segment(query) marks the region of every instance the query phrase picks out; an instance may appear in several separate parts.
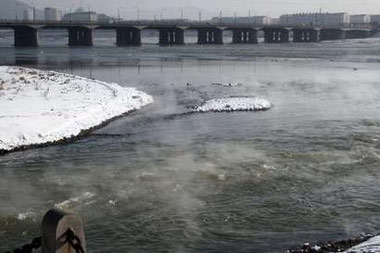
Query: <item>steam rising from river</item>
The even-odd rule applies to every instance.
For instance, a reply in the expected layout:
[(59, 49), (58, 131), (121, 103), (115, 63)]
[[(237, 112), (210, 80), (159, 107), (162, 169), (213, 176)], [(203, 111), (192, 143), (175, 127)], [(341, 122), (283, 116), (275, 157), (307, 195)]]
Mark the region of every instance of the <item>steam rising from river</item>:
[[(254, 61), (200, 61), (193, 60), (169, 62), (141, 61), (139, 67), (96, 67), (92, 69), (78, 66), (72, 70), (57, 66), (58, 70), (111, 82), (133, 86), (154, 96), (156, 103), (150, 108), (121, 119), (73, 144), (11, 154), (0, 159), (0, 218), (0, 225), (16, 219), (14, 227), (0, 227), (0, 233), (7, 234), (17, 226), (32, 234), (46, 209), (62, 204), (82, 214), (85, 218), (91, 252), (111, 251), (117, 249), (136, 251), (141, 250), (196, 251), (200, 249), (235, 251), (283, 251), (291, 244), (307, 241), (339, 238), (365, 231), (370, 232), (380, 224), (378, 216), (378, 184), (380, 159), (380, 123), (378, 111), (380, 107), (377, 64), (358, 61), (338, 61), (303, 59), (277, 59), (267, 58)], [(185, 115), (188, 109), (209, 99), (241, 95), (249, 95), (267, 98), (275, 105), (272, 110), (260, 113), (204, 114)], [(216, 87), (213, 82), (243, 84), (237, 87)], [(30, 218), (17, 220), (19, 214), (31, 214)], [(113, 244), (104, 246), (104, 235)]]

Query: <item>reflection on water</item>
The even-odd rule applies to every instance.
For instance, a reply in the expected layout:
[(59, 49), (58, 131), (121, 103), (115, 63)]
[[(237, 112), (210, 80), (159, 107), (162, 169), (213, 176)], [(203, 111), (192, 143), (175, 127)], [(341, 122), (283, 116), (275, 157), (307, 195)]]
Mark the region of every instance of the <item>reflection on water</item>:
[[(150, 45), (135, 49), (100, 46), (93, 48), (44, 47), (33, 49), (0, 48), (0, 59), (7, 64), (18, 64), (60, 71), (135, 87), (154, 96), (156, 104), (115, 121), (76, 143), (10, 154), (0, 158), (0, 251), (28, 241), (37, 233), (40, 219), (46, 210), (58, 204), (74, 210), (85, 218), (89, 252), (161, 251), (180, 252), (279, 252), (305, 241), (334, 240), (363, 232), (379, 232), (380, 219), (378, 214), (380, 166), (379, 73), (374, 59), (378, 59), (378, 39), (324, 44), (294, 46), (258, 45), (260, 49), (238, 46), (209, 47), (200, 52), (198, 46), (160, 48)], [(254, 95), (267, 98), (275, 105), (271, 111), (257, 113), (183, 114), (189, 108), (209, 99), (233, 95)], [(238, 82), (244, 84), (239, 87), (221, 87), (210, 84), (214, 82)], [(273, 52), (284, 52), (280, 58), (273, 58)], [(255, 53), (268, 56), (263, 58), (253, 58)], [(315, 52), (321, 52), (320, 59)]]

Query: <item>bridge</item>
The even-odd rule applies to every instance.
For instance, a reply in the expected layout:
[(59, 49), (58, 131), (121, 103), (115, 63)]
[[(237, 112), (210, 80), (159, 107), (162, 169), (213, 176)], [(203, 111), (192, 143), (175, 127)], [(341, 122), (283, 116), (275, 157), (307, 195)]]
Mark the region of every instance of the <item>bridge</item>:
[(102, 22), (36, 21), (20, 21), (8, 20), (4, 21), (0, 21), (0, 29), (14, 29), (14, 45), (17, 47), (38, 47), (38, 31), (42, 29), (62, 29), (68, 31), (68, 46), (93, 46), (93, 30), (115, 30), (116, 34), (116, 44), (119, 46), (140, 46), (142, 43), (141, 36), (141, 30), (155, 30), (159, 31), (159, 45), (185, 45), (185, 31), (190, 30), (197, 31), (198, 40), (198, 44), (223, 44), (223, 31), (232, 31), (232, 43), (237, 44), (257, 44), (260, 31), (264, 33), (264, 43), (304, 43), (317, 42), (325, 40), (336, 40), (362, 38), (367, 38), (372, 36), (379, 28), (368, 25), (359, 27), (339, 26), (324, 27), (315, 25), (303, 26), (267, 25), (246, 24), (236, 23), (234, 24), (221, 22), (217, 23), (190, 21), (185, 20), (163, 21), (124, 21)]

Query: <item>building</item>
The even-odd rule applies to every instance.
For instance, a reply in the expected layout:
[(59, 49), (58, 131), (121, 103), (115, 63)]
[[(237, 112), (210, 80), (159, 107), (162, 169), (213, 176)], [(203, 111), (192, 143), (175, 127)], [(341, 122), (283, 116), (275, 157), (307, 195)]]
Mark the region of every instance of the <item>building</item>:
[(280, 24), (280, 19), (278, 18), (271, 18), (271, 24), (276, 25)]
[(285, 25), (313, 25), (332, 26), (345, 25), (350, 23), (350, 15), (347, 13), (301, 13), (299, 14), (288, 14), (280, 16), (280, 24)]
[(44, 12), (45, 21), (58, 21), (59, 19), (58, 10), (55, 8), (46, 8), (45, 7)]
[(97, 22), (98, 20), (98, 16), (96, 12), (90, 12), (92, 11), (86, 12), (81, 12), (77, 11), (77, 12), (65, 14), (62, 19), (63, 21), (74, 22)]
[(32, 10), (31, 10), (27, 8), (27, 10), (26, 8), (23, 12), (23, 20), (25, 21), (29, 21), (33, 19), (33, 15)]
[(380, 15), (370, 15), (370, 22), (376, 24), (380, 24)]
[(211, 22), (216, 23), (235, 24), (247, 24), (264, 25), (268, 25), (272, 23), (272, 19), (270, 17), (266, 16), (252, 16), (250, 17), (213, 17), (211, 20)]
[(98, 14), (97, 17), (97, 21), (102, 22), (108, 22), (112, 20), (116, 20), (115, 19), (105, 14)]
[(371, 21), (371, 16), (369, 15), (364, 14), (360, 15), (350, 15), (350, 23), (353, 24), (369, 24)]

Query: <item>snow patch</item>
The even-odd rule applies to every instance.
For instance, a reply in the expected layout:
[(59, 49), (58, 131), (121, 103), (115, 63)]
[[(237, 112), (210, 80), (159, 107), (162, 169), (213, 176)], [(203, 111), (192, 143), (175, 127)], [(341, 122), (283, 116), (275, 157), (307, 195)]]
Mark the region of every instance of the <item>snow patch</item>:
[(237, 83), (239, 82), (235, 83), (234, 82), (222, 83), (215, 83), (217, 82), (211, 84), (216, 86), (231, 87), (239, 87), (243, 85), (242, 83)]
[(113, 118), (141, 108), (153, 102), (152, 97), (133, 88), (125, 88), (113, 83), (108, 83), (50, 71), (43, 71), (18, 67), (0, 66), (0, 151), (10, 151), (21, 147), (51, 143), (77, 136), (84, 131), (91, 129), (102, 124)]
[(350, 250), (345, 251), (345, 253), (379, 253), (380, 251), (380, 236), (376, 236), (363, 243), (349, 249)]
[(193, 109), (192, 112), (222, 112), (243, 111), (254, 111), (267, 110), (271, 108), (272, 104), (268, 100), (260, 98), (254, 97), (232, 97), (228, 98), (213, 99), (206, 102), (202, 105)]

